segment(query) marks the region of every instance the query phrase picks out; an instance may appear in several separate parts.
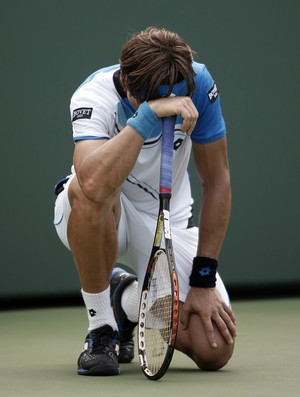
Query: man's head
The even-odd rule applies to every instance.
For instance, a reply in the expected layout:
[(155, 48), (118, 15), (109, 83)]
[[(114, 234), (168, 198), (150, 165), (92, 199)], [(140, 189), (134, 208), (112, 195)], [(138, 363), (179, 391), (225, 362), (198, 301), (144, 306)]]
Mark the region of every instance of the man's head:
[(184, 91), (181, 95), (191, 96), (195, 88), (194, 78), (195, 74), (192, 67), (193, 53), (190, 48), (177, 33), (154, 27), (150, 27), (145, 30), (132, 36), (130, 40), (123, 46), (120, 58), (121, 74), (122, 83), (133, 97), (140, 103), (146, 100), (151, 100), (163, 96), (169, 96), (177, 83), (183, 82)]

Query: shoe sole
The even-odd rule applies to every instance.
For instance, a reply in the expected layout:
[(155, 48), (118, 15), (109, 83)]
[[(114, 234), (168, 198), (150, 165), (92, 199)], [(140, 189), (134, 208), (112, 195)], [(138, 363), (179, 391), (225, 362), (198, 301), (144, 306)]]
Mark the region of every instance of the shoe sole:
[(88, 370), (81, 368), (80, 367), (77, 371), (78, 375), (93, 376), (111, 376), (118, 375), (120, 372), (120, 368), (105, 366), (107, 367), (103, 367), (103, 365), (99, 366), (96, 366)]

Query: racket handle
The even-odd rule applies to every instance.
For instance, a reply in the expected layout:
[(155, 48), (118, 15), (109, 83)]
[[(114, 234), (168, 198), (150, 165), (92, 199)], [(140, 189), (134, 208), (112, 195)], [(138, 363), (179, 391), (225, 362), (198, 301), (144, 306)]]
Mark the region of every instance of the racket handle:
[(160, 180), (159, 193), (166, 193), (171, 194), (172, 188), (172, 180), (173, 158), (174, 132), (175, 124), (176, 120), (176, 116), (162, 118), (162, 138), (161, 155), (160, 176)]

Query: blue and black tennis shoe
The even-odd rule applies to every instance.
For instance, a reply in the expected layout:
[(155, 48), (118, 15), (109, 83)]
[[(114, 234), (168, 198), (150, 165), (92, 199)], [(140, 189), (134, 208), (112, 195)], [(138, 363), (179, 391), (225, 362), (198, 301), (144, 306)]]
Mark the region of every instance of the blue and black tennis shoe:
[(120, 372), (119, 363), (130, 363), (134, 357), (134, 329), (138, 323), (131, 322), (127, 317), (121, 305), (121, 300), (122, 294), (126, 287), (131, 283), (137, 280), (136, 276), (127, 272), (120, 268), (115, 268), (112, 274), (110, 285), (110, 298), (119, 332), (113, 330), (111, 326), (105, 325), (89, 332), (85, 340), (84, 348), (78, 359), (78, 369), (77, 371), (79, 375), (98, 376), (103, 376), (118, 375)]
[(100, 376), (118, 375), (120, 371), (118, 359), (119, 349), (119, 333), (115, 331), (108, 325), (105, 325), (94, 330), (90, 331), (85, 340), (84, 348), (78, 359), (78, 369), (77, 371), (79, 375)]

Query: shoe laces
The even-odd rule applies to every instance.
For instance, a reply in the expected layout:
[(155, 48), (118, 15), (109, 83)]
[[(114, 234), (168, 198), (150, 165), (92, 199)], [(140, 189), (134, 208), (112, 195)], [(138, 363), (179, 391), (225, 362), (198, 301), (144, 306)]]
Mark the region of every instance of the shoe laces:
[(93, 354), (99, 354), (104, 353), (108, 350), (113, 350), (115, 351), (116, 340), (118, 339), (118, 333), (117, 331), (113, 331), (110, 326), (105, 326), (100, 329), (101, 330), (96, 330), (91, 332), (92, 336), (93, 344), (91, 349)]

